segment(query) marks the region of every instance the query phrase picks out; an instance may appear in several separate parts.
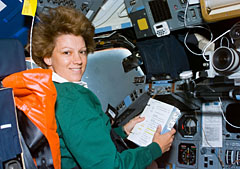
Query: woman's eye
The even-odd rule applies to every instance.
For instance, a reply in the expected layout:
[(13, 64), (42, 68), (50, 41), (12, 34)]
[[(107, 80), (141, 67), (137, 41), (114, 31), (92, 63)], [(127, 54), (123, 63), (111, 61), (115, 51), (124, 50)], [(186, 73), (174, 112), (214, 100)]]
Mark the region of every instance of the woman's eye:
[(87, 51), (80, 51), (80, 54), (86, 55), (87, 53)]
[(68, 55), (71, 53), (68, 51), (64, 51), (63, 54)]

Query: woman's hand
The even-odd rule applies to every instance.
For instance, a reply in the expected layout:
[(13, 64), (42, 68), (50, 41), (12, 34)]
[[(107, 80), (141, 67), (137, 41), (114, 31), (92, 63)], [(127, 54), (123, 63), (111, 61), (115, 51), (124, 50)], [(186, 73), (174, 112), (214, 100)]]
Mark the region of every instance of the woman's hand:
[(172, 130), (164, 134), (160, 134), (162, 130), (162, 127), (160, 126), (159, 125), (155, 133), (152, 141), (157, 143), (160, 147), (162, 151), (162, 153), (166, 153), (164, 152), (169, 151), (171, 146), (174, 139), (174, 135), (176, 131), (174, 128), (170, 129)]
[(123, 126), (123, 128), (126, 134), (129, 135), (136, 124), (143, 121), (145, 118), (144, 117), (136, 116), (135, 118), (131, 119), (128, 123)]

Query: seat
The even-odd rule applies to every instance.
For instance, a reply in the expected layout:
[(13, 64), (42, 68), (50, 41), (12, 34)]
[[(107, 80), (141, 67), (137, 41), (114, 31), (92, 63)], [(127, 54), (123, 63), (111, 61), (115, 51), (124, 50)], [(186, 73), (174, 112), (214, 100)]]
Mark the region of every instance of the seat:
[[(58, 136), (56, 131), (57, 127), (54, 112), (54, 106), (56, 99), (56, 90), (51, 78), (52, 73), (51, 70), (37, 69), (26, 70), (26, 65), (23, 47), (19, 41), (14, 39), (2, 39), (0, 42), (0, 59), (1, 57), (0, 66), (0, 75), (2, 83), (2, 90), (8, 88), (14, 92), (14, 99), (17, 109), (17, 119), (19, 126), (15, 125), (18, 132), (19, 138), (18, 140), (22, 148), (24, 163), (26, 169), (43, 168), (60, 168), (60, 145)], [(5, 162), (3, 168), (10, 167), (5, 165)], [(10, 152), (15, 154), (20, 152)], [(7, 117), (3, 117), (4, 120)]]
[[(22, 168), (22, 160), (21, 155), (22, 151), (20, 143), (20, 139), (19, 135), (14, 102), (12, 90), (11, 88), (3, 88), (2, 84), (0, 84), (0, 104), (1, 109), (0, 116), (0, 169), (7, 168)], [(2, 82), (2, 79), (10, 74), (27, 69), (24, 60), (24, 53), (23, 48), (18, 40), (8, 39), (0, 39), (0, 59), (1, 57), (0, 66), (0, 83)], [(17, 53), (20, 57), (14, 57)]]

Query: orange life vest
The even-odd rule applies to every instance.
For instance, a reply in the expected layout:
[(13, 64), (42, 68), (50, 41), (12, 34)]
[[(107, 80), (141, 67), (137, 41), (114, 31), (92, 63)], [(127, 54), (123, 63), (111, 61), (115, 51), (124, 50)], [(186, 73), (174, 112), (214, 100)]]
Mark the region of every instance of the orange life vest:
[(6, 77), (2, 82), (3, 86), (13, 88), (14, 95), (15, 101), (17, 108), (24, 112), (29, 119), (36, 125), (46, 138), (48, 140), (52, 155), (53, 159), (54, 169), (61, 169), (61, 159), (60, 148), (59, 137), (57, 133), (57, 126), (55, 116), (55, 105), (57, 94), (55, 87), (52, 81), (52, 71), (48, 69), (42, 69), (38, 68), (34, 69), (26, 70), (21, 72), (15, 73)]

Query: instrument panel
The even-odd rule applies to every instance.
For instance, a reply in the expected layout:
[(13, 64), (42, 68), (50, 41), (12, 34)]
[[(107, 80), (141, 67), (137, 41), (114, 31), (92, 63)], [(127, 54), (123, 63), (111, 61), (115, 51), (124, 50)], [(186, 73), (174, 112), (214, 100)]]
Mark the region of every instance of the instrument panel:
[[(220, 95), (213, 96), (209, 93), (211, 97), (189, 98), (189, 95), (184, 94), (184, 81), (173, 82), (169, 80), (167, 84), (166, 81), (156, 81), (142, 87), (142, 95), (131, 100), (131, 104), (125, 104), (124, 110), (120, 114), (118, 121), (121, 126), (134, 116), (132, 115), (140, 110), (143, 110), (145, 104), (150, 97), (163, 101), (178, 107), (181, 111), (182, 115), (176, 123), (174, 127), (176, 130), (175, 138), (171, 150), (163, 155), (161, 158), (157, 159), (160, 168), (183, 169), (189, 168), (198, 169), (217, 169), (228, 168), (235, 169), (240, 168), (240, 129), (235, 127), (240, 126), (240, 118), (237, 113), (240, 108), (240, 103), (237, 101), (225, 96), (221, 101), (221, 105), (219, 102)], [(226, 85), (220, 89), (224, 93), (229, 88)], [(218, 107), (212, 106), (208, 106), (212, 108), (207, 110), (206, 105), (215, 105)], [(216, 139), (220, 142), (215, 143)], [(131, 99), (131, 94), (129, 96)]]
[(43, 12), (47, 12), (49, 8), (54, 8), (58, 6), (67, 6), (75, 8), (79, 10), (90, 20), (92, 20), (100, 8), (103, 4), (104, 0), (67, 0), (39, 0), (37, 6), (38, 4), (37, 13)]
[[(127, 8), (128, 13), (131, 20), (137, 36), (139, 38), (152, 37), (150, 36), (156, 35), (159, 37), (168, 35), (172, 31), (184, 28), (195, 25), (202, 24), (203, 22), (200, 9), (200, 4), (198, 3), (188, 4), (188, 1), (182, 0), (124, 0), (125, 4)], [(163, 33), (158, 34), (159, 31)], [(156, 26), (160, 28), (156, 29)]]

